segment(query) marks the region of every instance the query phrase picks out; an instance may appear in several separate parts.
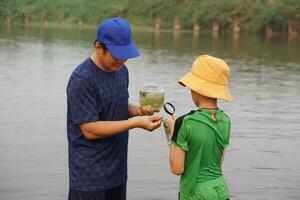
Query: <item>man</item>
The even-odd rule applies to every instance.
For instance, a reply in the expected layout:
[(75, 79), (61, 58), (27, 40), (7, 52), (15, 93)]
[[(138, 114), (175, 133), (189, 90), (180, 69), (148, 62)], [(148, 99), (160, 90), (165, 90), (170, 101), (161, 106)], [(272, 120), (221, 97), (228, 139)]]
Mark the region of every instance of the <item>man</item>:
[(128, 103), (128, 71), (125, 65), (126, 60), (132, 58), (139, 56), (139, 52), (132, 40), (130, 26), (126, 20), (119, 18), (111, 18), (103, 21), (99, 26), (97, 30), (97, 37), (94, 43), (95, 49), (91, 57), (82, 62), (73, 72), (69, 80), (67, 88), (67, 100), (68, 104), (67, 119), (67, 128), (69, 147), (69, 179), (70, 185), (69, 200), (95, 199), (100, 200), (126, 200), (127, 165), (128, 137), (128, 130), (138, 127), (151, 131), (159, 127), (162, 121), (162, 117), (158, 115), (152, 115), (155, 111), (142, 109), (141, 107)]

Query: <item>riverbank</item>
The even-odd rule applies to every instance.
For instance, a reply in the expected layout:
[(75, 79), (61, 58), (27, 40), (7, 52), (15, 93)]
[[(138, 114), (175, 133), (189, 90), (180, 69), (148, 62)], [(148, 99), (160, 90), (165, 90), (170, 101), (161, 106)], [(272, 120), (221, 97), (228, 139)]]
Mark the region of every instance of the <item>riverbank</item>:
[[(220, 30), (216, 32), (211, 30), (205, 29), (196, 31), (191, 29), (183, 29), (159, 28), (159, 29), (154, 27), (146, 26), (139, 26), (132, 24), (131, 23), (131, 27), (133, 31), (152, 32), (163, 32), (186, 33), (193, 33), (193, 35), (208, 34), (212, 34), (213, 37), (218, 37), (222, 34), (231, 34), (236, 38), (240, 37), (242, 34), (247, 33), (255, 33), (261, 35), (262, 35), (267, 38), (278, 37), (283, 37), (294, 38), (299, 37), (300, 33), (289, 34), (287, 31), (283, 32), (284, 31), (278, 32), (273, 31), (270, 29), (266, 28), (266, 30), (264, 31), (257, 32), (253, 31), (249, 31), (231, 32), (230, 30), (226, 29)], [(81, 23), (77, 23), (77, 24), (69, 22), (51, 22), (45, 21), (47, 22), (40, 23), (36, 22), (24, 23), (17, 22), (13, 23), (10, 23), (0, 22), (0, 25), (5, 26), (9, 29), (13, 27), (14, 26), (24, 26), (24, 29), (27, 29), (31, 27), (49, 28), (66, 29), (77, 29), (78, 31), (87, 30), (95, 30), (95, 29), (98, 25), (99, 24)]]

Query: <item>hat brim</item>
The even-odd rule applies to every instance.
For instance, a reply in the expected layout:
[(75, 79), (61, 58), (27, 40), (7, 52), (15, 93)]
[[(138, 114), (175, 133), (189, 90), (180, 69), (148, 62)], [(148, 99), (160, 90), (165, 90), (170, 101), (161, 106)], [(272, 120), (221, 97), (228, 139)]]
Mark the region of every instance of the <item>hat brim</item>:
[(178, 82), (183, 85), (200, 94), (211, 98), (215, 98), (222, 99), (229, 102), (233, 100), (233, 98), (227, 86), (225, 85), (221, 85), (207, 81), (189, 72), (181, 78)]
[(125, 60), (132, 58), (138, 57), (140, 54), (137, 48), (133, 42), (129, 45), (117, 46), (106, 44), (106, 46), (111, 53), (116, 59)]

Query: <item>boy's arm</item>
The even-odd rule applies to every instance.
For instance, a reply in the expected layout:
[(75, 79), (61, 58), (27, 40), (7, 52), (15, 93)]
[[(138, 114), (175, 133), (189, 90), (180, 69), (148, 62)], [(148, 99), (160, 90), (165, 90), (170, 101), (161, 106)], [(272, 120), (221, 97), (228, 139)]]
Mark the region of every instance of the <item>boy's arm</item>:
[(184, 150), (177, 146), (172, 143), (170, 145), (170, 156), (169, 158), (170, 162), (170, 166), (172, 173), (176, 175), (180, 175), (184, 172), (185, 154), (186, 152)]
[[(170, 143), (170, 152), (169, 159), (171, 172), (176, 175), (180, 175), (184, 172), (185, 154), (186, 153), (184, 150), (177, 146), (172, 143)], [(174, 130), (175, 123), (176, 119), (175, 115), (172, 115), (169, 119), (169, 125), (170, 133), (173, 134)]]
[(226, 149), (224, 149), (222, 154), (221, 161), (220, 162), (222, 166), (224, 160)]

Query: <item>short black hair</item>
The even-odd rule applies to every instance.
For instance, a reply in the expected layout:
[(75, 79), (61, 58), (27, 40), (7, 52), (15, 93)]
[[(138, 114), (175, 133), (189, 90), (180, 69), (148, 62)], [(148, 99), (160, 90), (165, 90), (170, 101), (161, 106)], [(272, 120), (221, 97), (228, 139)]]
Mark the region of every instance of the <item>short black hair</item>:
[(99, 43), (99, 44), (103, 50), (104, 52), (108, 51), (108, 49), (105, 44), (102, 43), (96, 39), (94, 42), (94, 46), (97, 44), (95, 43)]

